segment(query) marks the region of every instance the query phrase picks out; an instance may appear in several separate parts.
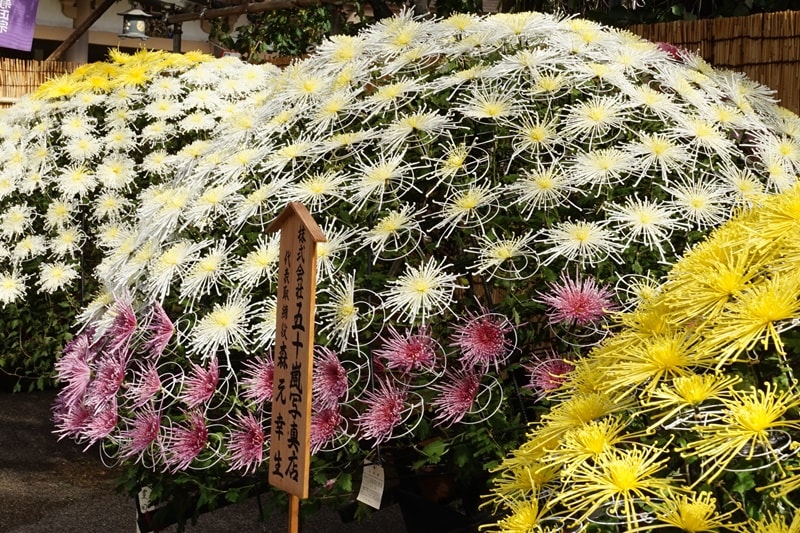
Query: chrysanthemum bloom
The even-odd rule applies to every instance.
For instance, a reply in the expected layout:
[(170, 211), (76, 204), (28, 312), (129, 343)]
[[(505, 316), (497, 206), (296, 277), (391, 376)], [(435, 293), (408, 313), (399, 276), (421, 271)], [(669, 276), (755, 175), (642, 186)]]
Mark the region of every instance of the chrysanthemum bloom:
[(64, 398), (58, 396), (53, 407), (53, 421), (56, 428), (54, 432), (58, 436), (59, 440), (66, 437), (78, 440), (83, 439), (83, 433), (92, 415), (92, 411), (88, 407), (80, 403), (67, 404)]
[(724, 513), (717, 512), (717, 502), (710, 492), (701, 492), (689, 494), (674, 494), (662, 501), (657, 501), (652, 504), (655, 516), (655, 522), (654, 527), (672, 526), (689, 533), (711, 532), (728, 529), (733, 530), (739, 529), (743, 524), (732, 522), (733, 515), (740, 511), (736, 507)]
[(234, 421), (228, 437), (228, 443), (230, 471), (236, 470), (241, 471), (243, 475), (254, 473), (264, 460), (263, 456), (268, 438), (260, 421), (250, 412), (239, 415)]
[(424, 325), (426, 318), (447, 308), (452, 300), (455, 287), (456, 276), (445, 271), (447, 265), (443, 262), (439, 263), (433, 258), (418, 267), (407, 267), (406, 273), (391, 281), (391, 285), (384, 295), (384, 308), (394, 315), (399, 315), (400, 319), (407, 323), (414, 323), (418, 316)]
[(394, 430), (401, 422), (408, 393), (406, 387), (390, 381), (381, 380), (374, 390), (366, 392), (363, 399), (365, 409), (358, 415), (359, 433), (364, 440), (374, 440), (373, 444), (377, 445), (390, 439)]
[(310, 439), (311, 453), (316, 454), (325, 446), (336, 438), (344, 421), (338, 406), (320, 409), (312, 414), (310, 430)]
[(388, 336), (383, 339), (382, 347), (374, 351), (373, 355), (385, 360), (385, 368), (392, 370), (397, 370), (403, 374), (407, 374), (416, 371), (431, 371), (436, 364), (438, 343), (431, 337), (430, 327), (421, 326), (415, 334), (409, 328), (403, 335), (392, 326), (388, 327)]
[(156, 359), (162, 355), (174, 333), (174, 326), (171, 320), (159, 302), (154, 302), (150, 311), (150, 315), (146, 324), (147, 338), (143, 347), (145, 352)]
[(451, 346), (457, 347), (461, 354), (459, 359), (465, 368), (475, 367), (484, 371), (493, 368), (498, 371), (515, 347), (515, 341), (513, 337), (514, 327), (505, 316), (488, 312), (482, 308), (482, 313), (478, 314), (468, 311), (454, 328), (451, 337)]
[(629, 529), (638, 525), (640, 510), (639, 504), (649, 498), (658, 498), (665, 494), (672, 494), (681, 490), (678, 479), (656, 475), (664, 469), (669, 458), (659, 455), (659, 451), (654, 448), (635, 447), (629, 450), (614, 449), (597, 456), (596, 460), (580, 463), (574, 470), (568, 490), (559, 493), (553, 500), (570, 516), (581, 522), (606, 506), (613, 506), (617, 509), (616, 514), (623, 517)]
[(58, 395), (67, 405), (72, 406), (82, 402), (94, 375), (91, 364), (96, 354), (92, 345), (93, 331), (85, 331), (75, 337), (64, 347), (61, 358), (54, 365), (58, 379), (66, 385), (59, 391)]
[(800, 420), (788, 418), (784, 418), (790, 410), (800, 405), (800, 399), (791, 391), (778, 391), (768, 381), (764, 389), (752, 389), (748, 391), (731, 390), (731, 398), (722, 398), (723, 410), (721, 421), (697, 426), (699, 438), (690, 442), (678, 451), (690, 450), (693, 454), (702, 459), (702, 474), (694, 481), (696, 486), (702, 482), (710, 482), (717, 478), (730, 463), (739, 456), (750, 461), (757, 449), (769, 451), (769, 460), (780, 460), (779, 452), (774, 449), (776, 445), (771, 438), (776, 430), (800, 429)]
[(102, 405), (95, 407), (86, 421), (82, 430), (82, 435), (87, 438), (86, 448), (110, 435), (115, 429), (118, 421), (119, 413), (116, 400), (112, 399)]
[(126, 354), (114, 353), (106, 353), (99, 357), (94, 370), (95, 374), (94, 378), (88, 387), (85, 400), (88, 406), (101, 406), (114, 398), (122, 385), (127, 367)]
[(132, 402), (131, 407), (136, 410), (150, 401), (161, 390), (162, 384), (160, 375), (154, 363), (150, 362), (146, 362), (138, 369), (132, 371), (133, 376), (126, 386), (124, 396)]
[(161, 413), (155, 410), (153, 406), (147, 406), (135, 414), (134, 419), (130, 421), (128, 427), (120, 431), (119, 436), (120, 457), (124, 459), (135, 457), (141, 454), (151, 446), (158, 438), (161, 425)]
[(110, 311), (112, 322), (102, 341), (106, 343), (103, 349), (111, 352), (116, 352), (127, 347), (137, 329), (138, 323), (136, 315), (129, 298), (118, 298), (115, 302)]
[(242, 390), (242, 396), (254, 402), (260, 406), (271, 401), (273, 395), (274, 373), (274, 365), (272, 353), (267, 353), (263, 355), (255, 357), (246, 361), (242, 372), (243, 376), (241, 380)]
[(185, 423), (177, 424), (167, 428), (162, 442), (164, 461), (171, 471), (175, 472), (186, 469), (192, 462), (206, 447), (208, 440), (208, 431), (204, 415), (198, 410), (193, 410), (185, 413)]
[(553, 353), (542, 358), (535, 358), (523, 365), (529, 374), (530, 382), (522, 386), (532, 390), (536, 395), (538, 399), (544, 399), (549, 393), (558, 389), (569, 379), (569, 374), (574, 368), (574, 364), (568, 360)]
[(184, 380), (182, 389), (178, 397), (187, 407), (192, 408), (209, 401), (216, 391), (219, 379), (219, 365), (216, 357), (211, 357), (208, 362), (208, 369), (196, 363), (191, 363), (191, 373)]
[(473, 368), (448, 371), (443, 378), (430, 387), (437, 393), (431, 403), (435, 413), (433, 420), (435, 425), (450, 426), (461, 421), (472, 408), (480, 387), (481, 375)]
[(318, 344), (314, 349), (315, 358), (313, 376), (313, 403), (320, 409), (336, 407), (347, 393), (349, 385), (347, 373), (336, 352)]
[(612, 292), (607, 286), (599, 285), (593, 276), (586, 276), (581, 279), (576, 272), (575, 279), (570, 278), (566, 272), (562, 272), (559, 281), (549, 283), (549, 292), (540, 295), (539, 301), (548, 306), (547, 314), (550, 324), (563, 324), (567, 326), (575, 325), (584, 327), (597, 324), (603, 317), (616, 308)]

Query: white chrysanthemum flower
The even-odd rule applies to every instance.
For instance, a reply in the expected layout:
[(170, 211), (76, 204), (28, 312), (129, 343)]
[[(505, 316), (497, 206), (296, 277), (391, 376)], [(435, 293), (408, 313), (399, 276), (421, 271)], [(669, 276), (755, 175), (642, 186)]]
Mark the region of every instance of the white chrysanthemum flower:
[(692, 223), (696, 228), (703, 229), (717, 226), (725, 221), (730, 215), (732, 203), (729, 197), (730, 191), (723, 184), (707, 181), (691, 181), (683, 180), (673, 185), (663, 188), (674, 197), (670, 203), (681, 215), (685, 219)]
[(250, 304), (246, 299), (240, 296), (230, 296), (225, 304), (215, 304), (212, 310), (200, 318), (190, 331), (189, 348), (190, 352), (205, 358), (213, 357), (220, 349), (227, 354), (231, 348), (238, 347), (243, 348), (249, 345), (248, 337), (250, 330), (249, 322), (251, 313)]
[(442, 208), (439, 214), (441, 220), (432, 229), (443, 229), (442, 238), (444, 238), (458, 227), (481, 227), (496, 214), (498, 192), (493, 185), (474, 184), (461, 189), (453, 188), (446, 201), (441, 203)]
[(171, 98), (176, 98), (182, 95), (185, 89), (179, 78), (166, 76), (160, 76), (154, 80), (146, 89), (147, 93), (158, 99)]
[(300, 181), (293, 184), (286, 189), (286, 196), (289, 201), (296, 201), (302, 203), (312, 212), (322, 212), (331, 205), (343, 199), (343, 187), (347, 180), (347, 176), (341, 172), (331, 171), (325, 171), (304, 176)]
[(61, 171), (56, 180), (56, 185), (59, 191), (65, 196), (69, 198), (77, 197), (81, 198), (86, 195), (98, 184), (95, 175), (84, 165), (78, 166), (70, 166)]
[(689, 145), (697, 149), (702, 149), (710, 155), (718, 156), (724, 159), (729, 159), (734, 147), (733, 143), (720, 129), (716, 124), (710, 121), (699, 117), (678, 115), (677, 118), (678, 124), (672, 128), (669, 134), (680, 139), (684, 139), (688, 137)]
[(526, 169), (523, 176), (504, 187), (504, 196), (509, 202), (520, 206), (523, 216), (529, 218), (535, 211), (555, 208), (565, 203), (570, 195), (578, 190), (572, 178), (563, 168), (556, 164), (546, 167), (540, 163), (534, 168)]
[(161, 143), (166, 141), (176, 133), (176, 126), (164, 120), (158, 120), (146, 125), (141, 131), (140, 138), (144, 143)]
[(322, 227), (326, 240), (316, 244), (317, 275), (317, 279), (327, 281), (335, 279), (335, 276), (342, 264), (345, 260), (351, 247), (355, 247), (359, 244), (355, 237), (357, 230), (337, 226), (340, 222), (333, 219)]
[(255, 322), (252, 328), (252, 337), (251, 339), (254, 350), (266, 350), (274, 343), (276, 334), (277, 322), (277, 300), (276, 296), (268, 296), (254, 303), (254, 310)]
[(391, 152), (397, 151), (413, 135), (417, 136), (414, 142), (425, 142), (454, 127), (454, 123), (449, 116), (424, 110), (404, 115), (386, 126), (382, 131), (381, 140)]
[(795, 137), (779, 136), (769, 132), (765, 132), (758, 136), (756, 140), (756, 147), (761, 156), (762, 160), (769, 161), (774, 161), (786, 165), (787, 167), (800, 170), (800, 138)]
[(373, 115), (380, 113), (387, 109), (398, 109), (415, 98), (421, 89), (421, 85), (416, 79), (407, 79), (401, 78), (377, 87), (374, 92), (364, 99), (364, 110)]
[(45, 215), (45, 229), (61, 228), (71, 224), (73, 219), (73, 215), (75, 212), (75, 207), (71, 202), (58, 199), (54, 199), (48, 206)]
[(140, 206), (139, 211), (143, 225), (147, 227), (149, 232), (155, 234), (167, 234), (175, 228), (185, 208), (190, 205), (191, 191), (185, 187), (158, 186), (143, 191), (140, 195)]
[(116, 190), (120, 190), (128, 187), (136, 179), (135, 165), (135, 161), (129, 157), (121, 154), (116, 154), (105, 158), (101, 164), (95, 169), (95, 177), (100, 184), (109, 189)]
[(0, 230), (5, 237), (13, 237), (24, 233), (29, 227), (32, 221), (33, 210), (30, 206), (17, 204), (8, 208), (0, 220)]
[(272, 219), (282, 197), (283, 190), (289, 182), (290, 178), (282, 176), (260, 184), (256, 183), (257, 188), (244, 195), (240, 194), (235, 197), (232, 202), (229, 222), (234, 227), (238, 228), (247, 223), (263, 225)]
[(73, 281), (79, 278), (80, 274), (74, 265), (62, 262), (55, 263), (41, 263), (39, 277), (37, 283), (40, 290), (45, 293), (51, 294), (66, 287)]
[(73, 258), (79, 251), (85, 239), (85, 235), (77, 228), (66, 227), (62, 229), (50, 240), (49, 245), (52, 252), (59, 258), (68, 257)]
[(369, 200), (375, 201), (379, 210), (384, 200), (384, 195), (389, 191), (402, 190), (411, 172), (411, 168), (404, 160), (405, 152), (401, 153), (389, 154), (382, 153), (376, 161), (370, 160), (365, 162), (360, 161), (353, 170), (354, 178), (350, 186), (351, 201), (353, 205), (352, 211), (360, 210)]
[(768, 186), (773, 190), (779, 193), (787, 191), (797, 183), (798, 178), (786, 165), (775, 159), (763, 161), (763, 164), (766, 171)]
[(120, 128), (115, 128), (108, 132), (103, 139), (103, 143), (108, 151), (128, 152), (136, 147), (136, 135), (134, 131), (126, 127), (118, 127)]
[(0, 302), (3, 306), (14, 303), (24, 298), (27, 290), (26, 283), (26, 277), (16, 272), (3, 272), (0, 276)]
[(280, 233), (274, 233), (266, 237), (260, 235), (254, 249), (245, 255), (237, 266), (232, 269), (231, 278), (245, 287), (253, 287), (265, 280), (271, 284), (275, 279), (279, 265), (280, 249)]
[(286, 144), (279, 147), (263, 162), (264, 168), (278, 172), (282, 171), (286, 166), (294, 163), (298, 160), (311, 155), (311, 150), (314, 144), (307, 140), (299, 139), (295, 142)]
[(190, 204), (188, 208), (183, 210), (182, 216), (188, 225), (193, 226), (201, 230), (214, 223), (214, 217), (226, 212), (234, 197), (238, 190), (243, 187), (243, 183), (239, 182), (226, 182), (226, 183), (210, 187), (202, 191), (198, 197)]
[(46, 250), (46, 240), (43, 236), (37, 235), (27, 235), (16, 242), (11, 252), (12, 260), (21, 261), (30, 258), (34, 258), (43, 254)]
[(478, 256), (472, 271), (476, 275), (486, 275), (488, 279), (495, 277), (503, 279), (521, 279), (533, 275), (538, 267), (527, 268), (536, 261), (536, 254), (533, 248), (536, 236), (530, 231), (520, 236), (512, 234), (508, 237), (497, 237), (494, 233), (479, 237), (477, 247), (465, 250), (470, 253)]
[(532, 155), (550, 151), (561, 145), (562, 139), (557, 130), (556, 125), (556, 118), (544, 119), (534, 114), (522, 116), (509, 127), (513, 133), (514, 153), (515, 157), (520, 154), (527, 154), (528, 152)]
[(358, 346), (358, 334), (360, 327), (359, 320), (364, 318), (360, 313), (355, 297), (355, 276), (351, 273), (338, 281), (334, 281), (331, 286), (321, 291), (322, 296), (327, 297), (327, 302), (321, 303), (317, 306), (319, 318), (322, 325), (318, 332), (325, 334), (333, 340), (338, 341), (339, 350), (345, 350), (352, 339)]
[(0, 171), (0, 199), (4, 198), (8, 196), (13, 193), (17, 192), (17, 184), (18, 178), (6, 172)]
[(638, 106), (644, 110), (657, 116), (666, 119), (673, 117), (682, 112), (681, 106), (674, 101), (667, 93), (656, 90), (647, 85), (633, 85), (629, 88), (623, 88), (623, 91), (627, 94), (632, 104)]
[(163, 176), (167, 174), (171, 169), (171, 165), (169, 161), (169, 153), (162, 149), (149, 152), (143, 159), (142, 164), (142, 169), (145, 173)]
[(722, 166), (720, 173), (724, 181), (726, 190), (729, 191), (735, 206), (753, 207), (763, 196), (766, 193), (764, 185), (761, 181), (750, 169), (746, 168), (742, 169), (731, 165)]
[(224, 242), (219, 242), (198, 260), (187, 272), (183, 278), (180, 291), (180, 298), (194, 301), (203, 296), (210, 294), (214, 290), (218, 290), (220, 283), (226, 279), (228, 275), (229, 250)]
[(213, 116), (205, 112), (199, 111), (188, 114), (180, 120), (179, 125), (180, 129), (185, 132), (204, 132), (213, 130), (216, 125), (216, 122)]
[(675, 229), (679, 228), (683, 229), (685, 225), (674, 217), (674, 212), (665, 204), (658, 201), (633, 197), (628, 199), (623, 205), (611, 202), (606, 205), (609, 221), (618, 225), (618, 234), (625, 236), (625, 245), (629, 246), (633, 241), (643, 244), (649, 248), (658, 250), (663, 261), (664, 257), (663, 245), (669, 245), (669, 239)]
[(183, 278), (189, 266), (197, 260), (197, 256), (200, 251), (211, 243), (211, 241), (203, 241), (198, 243), (182, 240), (169, 247), (149, 264), (149, 275), (146, 283), (149, 293), (162, 300), (170, 293), (173, 280)]
[(601, 223), (592, 221), (566, 221), (558, 224), (553, 228), (544, 230), (540, 243), (548, 248), (542, 253), (547, 257), (543, 264), (548, 265), (561, 256), (568, 261), (574, 261), (582, 265), (594, 265), (609, 258), (619, 263), (618, 253), (623, 249), (618, 237)]
[(630, 118), (625, 106), (619, 96), (605, 96), (601, 95), (592, 97), (591, 99), (574, 104), (565, 111), (566, 115), (561, 133), (564, 137), (571, 137), (593, 139), (601, 137), (605, 140), (609, 138), (614, 138), (623, 131), (623, 126)]
[(187, 144), (180, 149), (176, 155), (182, 160), (182, 163), (192, 160), (196, 161), (200, 160), (212, 150), (212, 145), (210, 141), (202, 139), (197, 139)]
[(125, 215), (129, 212), (131, 205), (131, 201), (119, 194), (113, 191), (106, 191), (101, 194), (95, 199), (94, 204), (93, 215), (96, 220), (112, 220), (117, 219)]
[(407, 266), (405, 272), (396, 279), (390, 281), (390, 287), (381, 294), (387, 314), (396, 317), (399, 321), (414, 325), (418, 317), (423, 325), (427, 318), (433, 315), (438, 315), (449, 308), (456, 286), (457, 276), (446, 271), (449, 265), (432, 258), (422, 263), (419, 267)]
[(632, 155), (617, 148), (611, 148), (599, 149), (577, 155), (569, 169), (576, 186), (587, 185), (597, 190), (620, 183), (636, 169), (636, 160)]
[(638, 140), (632, 142), (626, 147), (636, 159), (637, 164), (643, 175), (651, 169), (655, 169), (661, 173), (661, 178), (667, 183), (669, 174), (683, 174), (691, 161), (691, 157), (686, 148), (668, 136), (658, 133), (640, 132)]
[(515, 94), (506, 92), (501, 92), (499, 88), (491, 88), (483, 87), (474, 90), (462, 99), (453, 109), (465, 116), (479, 120), (487, 120), (496, 121), (500, 119), (513, 117), (518, 115), (521, 111), (520, 101)]
[(80, 137), (88, 135), (96, 129), (96, 119), (93, 118), (81, 113), (72, 113), (64, 116), (60, 124), (59, 130), (61, 134), (67, 137)]
[(374, 256), (373, 263), (379, 259), (385, 254), (410, 253), (416, 248), (422, 235), (422, 231), (419, 222), (422, 217), (423, 212), (414, 209), (413, 205), (403, 204), (397, 209), (391, 211), (380, 218), (364, 235), (364, 244), (370, 247)]
[(174, 120), (184, 114), (182, 105), (172, 98), (166, 98), (162, 97), (151, 101), (143, 108), (144, 114), (156, 120)]
[[(185, 109), (197, 109), (205, 111), (211, 111), (220, 107), (222, 100), (218, 94), (212, 88), (198, 88), (188, 93), (184, 99), (183, 102)], [(199, 69), (195, 69), (196, 73)]]

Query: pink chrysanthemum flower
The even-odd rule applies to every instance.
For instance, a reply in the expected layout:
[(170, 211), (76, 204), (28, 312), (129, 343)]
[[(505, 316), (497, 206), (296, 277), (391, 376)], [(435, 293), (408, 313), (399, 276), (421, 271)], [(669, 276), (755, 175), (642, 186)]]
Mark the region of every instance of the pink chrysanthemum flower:
[(171, 471), (175, 472), (186, 469), (205, 447), (208, 439), (208, 431), (205, 418), (199, 410), (194, 410), (186, 413), (186, 425), (176, 425), (169, 429), (164, 439), (164, 461)]
[(148, 333), (144, 344), (144, 348), (152, 357), (157, 359), (162, 355), (174, 333), (174, 325), (160, 304), (156, 301), (152, 307), (152, 311), (146, 328)]
[(156, 411), (152, 406), (147, 406), (141, 411), (137, 413), (127, 429), (120, 432), (120, 442), (119, 453), (120, 458), (125, 459), (140, 455), (158, 439), (162, 417), (161, 413)]
[(577, 272), (574, 280), (568, 277), (566, 273), (562, 272), (559, 282), (548, 283), (550, 292), (542, 295), (538, 301), (548, 306), (547, 314), (550, 324), (557, 324), (587, 326), (595, 324), (608, 313), (616, 308), (611, 290), (605, 286), (599, 286), (594, 277), (588, 276), (583, 279), (578, 279)]
[(499, 371), (500, 367), (514, 348), (514, 341), (509, 337), (509, 333), (513, 332), (514, 328), (505, 316), (483, 311), (479, 316), (468, 312), (467, 318), (454, 328), (451, 345), (457, 347), (462, 353), (460, 360), (464, 367), (478, 367), (484, 371), (490, 367)]
[(136, 409), (142, 406), (152, 399), (160, 390), (162, 385), (160, 376), (153, 362), (147, 362), (142, 369), (134, 372), (134, 377), (128, 385), (125, 393), (125, 397), (133, 402), (131, 407)]
[(115, 352), (120, 350), (127, 349), (131, 339), (136, 331), (138, 323), (134, 310), (131, 303), (128, 299), (117, 299), (111, 309), (111, 313), (114, 317), (111, 326), (106, 334), (107, 345), (103, 348), (110, 352)]
[(196, 363), (192, 363), (192, 369), (190, 374), (185, 380), (179, 398), (182, 401), (190, 408), (195, 407), (208, 401), (214, 395), (219, 379), (219, 371), (218, 362), (216, 356), (210, 359), (208, 369), (204, 368)]
[(462, 420), (472, 407), (479, 389), (481, 376), (472, 368), (446, 372), (442, 381), (431, 387), (437, 392), (437, 396), (432, 400), (432, 405), (437, 412), (433, 420), (435, 425), (442, 426), (450, 426)]
[(92, 411), (83, 404), (67, 403), (59, 394), (53, 408), (53, 421), (56, 428), (54, 432), (60, 440), (66, 437), (77, 439), (81, 436), (86, 426), (92, 415)]
[(126, 368), (126, 356), (119, 352), (114, 352), (105, 355), (99, 360), (95, 372), (95, 378), (89, 385), (87, 389), (86, 402), (89, 407), (96, 408), (105, 404), (114, 399), (121, 386), (125, 376)]
[(242, 396), (259, 404), (263, 404), (271, 401), (273, 396), (274, 366), (273, 358), (271, 354), (266, 354), (262, 356), (254, 358), (245, 362), (241, 380), (242, 390)]
[(230, 453), (230, 471), (241, 470), (244, 475), (255, 472), (264, 459), (263, 455), (267, 438), (261, 423), (251, 412), (237, 416), (229, 435), (228, 446)]
[(365, 411), (358, 416), (359, 429), (362, 439), (375, 439), (375, 445), (388, 440), (391, 436), (396, 426), (400, 424), (408, 393), (406, 387), (402, 387), (395, 383), (388, 381), (382, 381), (376, 390), (367, 392), (364, 397)]
[(419, 328), (417, 333), (413, 335), (412, 330), (406, 330), (405, 335), (399, 333), (395, 328), (390, 326), (388, 331), (390, 336), (383, 341), (383, 348), (374, 351), (374, 356), (382, 358), (386, 361), (385, 367), (392, 370), (397, 370), (405, 374), (417, 370), (429, 370), (436, 363), (436, 350), (437, 344), (430, 334), (430, 329), (425, 326)]
[(523, 366), (529, 372), (530, 382), (522, 387), (530, 389), (536, 394), (538, 399), (543, 399), (551, 392), (556, 390), (568, 380), (569, 373), (574, 369), (574, 365), (567, 360), (552, 354), (542, 359), (535, 359)]
[(90, 364), (95, 355), (92, 346), (91, 333), (82, 333), (69, 342), (64, 348), (62, 357), (54, 364), (58, 379), (66, 384), (59, 394), (69, 406), (82, 402), (92, 379), (92, 370)]
[(314, 351), (313, 388), (313, 405), (320, 409), (335, 407), (347, 392), (349, 385), (346, 371), (338, 357), (337, 353), (323, 346), (315, 346)]
[(94, 411), (90, 418), (86, 420), (83, 433), (88, 439), (86, 449), (96, 442), (106, 437), (115, 429), (118, 419), (118, 409), (115, 401), (108, 401), (105, 405), (101, 406)]
[(310, 436), (311, 453), (315, 454), (325, 445), (334, 440), (344, 420), (338, 407), (331, 407), (312, 413)]

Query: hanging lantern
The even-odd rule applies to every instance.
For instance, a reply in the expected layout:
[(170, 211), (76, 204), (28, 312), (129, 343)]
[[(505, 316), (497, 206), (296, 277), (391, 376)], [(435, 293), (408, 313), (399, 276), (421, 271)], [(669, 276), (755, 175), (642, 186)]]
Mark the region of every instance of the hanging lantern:
[(124, 38), (137, 38), (145, 41), (148, 37), (145, 33), (146, 27), (146, 20), (153, 16), (137, 8), (134, 8), (122, 13), (118, 13), (123, 17), (123, 26), (122, 33), (117, 36)]

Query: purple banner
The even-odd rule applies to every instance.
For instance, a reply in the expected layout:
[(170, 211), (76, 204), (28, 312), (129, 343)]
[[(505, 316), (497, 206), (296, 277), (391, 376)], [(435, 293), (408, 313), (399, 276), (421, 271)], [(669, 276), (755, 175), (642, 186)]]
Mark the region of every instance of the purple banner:
[(0, 47), (26, 51), (31, 51), (38, 4), (38, 0), (0, 0)]

